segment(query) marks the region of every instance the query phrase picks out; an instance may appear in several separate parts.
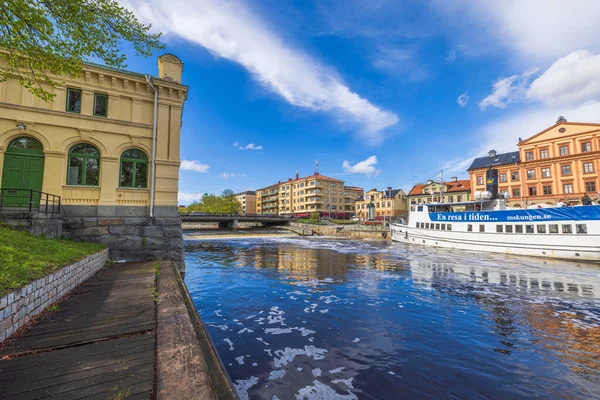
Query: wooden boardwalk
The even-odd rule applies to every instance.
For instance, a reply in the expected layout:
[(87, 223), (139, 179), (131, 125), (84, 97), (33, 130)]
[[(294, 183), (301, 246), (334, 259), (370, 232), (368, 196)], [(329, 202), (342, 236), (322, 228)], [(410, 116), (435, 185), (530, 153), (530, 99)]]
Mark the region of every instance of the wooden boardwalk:
[(152, 262), (116, 264), (103, 269), (75, 290), (59, 304), (59, 310), (51, 313), (14, 339), (9, 339), (0, 352), (0, 398), (21, 400), (45, 398), (58, 399), (147, 399), (154, 398), (155, 378), (156, 306), (153, 296), (155, 285), (155, 268)]

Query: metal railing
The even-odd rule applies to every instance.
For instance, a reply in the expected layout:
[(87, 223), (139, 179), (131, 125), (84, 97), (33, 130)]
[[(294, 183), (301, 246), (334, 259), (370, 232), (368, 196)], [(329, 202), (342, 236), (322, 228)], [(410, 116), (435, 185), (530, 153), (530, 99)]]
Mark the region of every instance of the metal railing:
[(30, 212), (36, 212), (46, 214), (60, 214), (61, 210), (61, 197), (47, 193), (30, 189), (20, 189), (0, 188), (0, 212), (4, 210), (13, 210), (17, 211), (26, 209)]
[(182, 217), (190, 216), (193, 217), (233, 217), (264, 218), (285, 219), (289, 219), (291, 216), (282, 216), (275, 214), (267, 214), (245, 213), (212, 213), (190, 212), (189, 213), (183, 212), (179, 212)]

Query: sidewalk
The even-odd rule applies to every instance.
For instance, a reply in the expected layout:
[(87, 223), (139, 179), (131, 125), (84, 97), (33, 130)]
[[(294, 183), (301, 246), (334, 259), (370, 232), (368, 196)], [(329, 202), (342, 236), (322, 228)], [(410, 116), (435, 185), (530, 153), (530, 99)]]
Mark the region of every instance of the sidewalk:
[(16, 337), (9, 339), (0, 352), (0, 398), (24, 400), (42, 398), (79, 399), (79, 398), (102, 399), (116, 398), (139, 399), (152, 398), (155, 391), (155, 362), (156, 306), (153, 296), (155, 288), (155, 265), (151, 262), (139, 263), (115, 264), (104, 268), (60, 302), (58, 311), (49, 312), (46, 317)]

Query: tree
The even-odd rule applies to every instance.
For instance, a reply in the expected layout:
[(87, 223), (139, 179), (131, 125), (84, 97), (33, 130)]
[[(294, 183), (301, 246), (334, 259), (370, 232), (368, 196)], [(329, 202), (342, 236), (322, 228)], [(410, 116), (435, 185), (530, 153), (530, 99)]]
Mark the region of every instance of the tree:
[(234, 195), (234, 194), (233, 190), (229, 189), (225, 189), (222, 193), (221, 195), (224, 197), (230, 196)]
[(126, 57), (121, 47), (124, 42), (131, 43), (137, 55), (149, 56), (156, 50), (165, 47), (159, 40), (160, 34), (149, 33), (151, 25), (145, 25), (138, 21), (133, 13), (120, 5), (114, 0), (3, 0), (0, 6), (0, 48), (6, 49), (0, 52), (0, 83), (14, 77), (33, 94), (48, 102), (53, 100), (54, 96), (50, 89), (63, 84), (49, 76), (69, 75), (73, 77), (81, 75), (84, 60), (94, 58), (101, 60), (107, 66), (117, 68), (126, 68)]
[(232, 195), (226, 196), (222, 195), (220, 196), (204, 194), (200, 202), (194, 202), (184, 209), (184, 212), (200, 212), (210, 214), (239, 213), (241, 210), (241, 205), (237, 199)]

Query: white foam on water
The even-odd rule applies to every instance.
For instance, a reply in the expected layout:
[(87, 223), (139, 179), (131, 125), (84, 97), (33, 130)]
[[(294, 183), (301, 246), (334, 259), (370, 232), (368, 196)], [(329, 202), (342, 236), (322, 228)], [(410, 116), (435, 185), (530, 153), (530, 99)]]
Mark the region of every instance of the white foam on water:
[(302, 327), (298, 328), (294, 328), (300, 331), (303, 337), (307, 336), (311, 334), (316, 333), (316, 331), (313, 331), (309, 329)]
[(256, 315), (252, 315), (246, 318), (244, 319), (248, 320), (253, 318), (257, 316)]
[(360, 341), (360, 339), (356, 337), (355, 337), (353, 341), (353, 343), (356, 343)]
[(325, 310), (320, 310), (320, 313), (328, 313), (329, 309), (323, 309)]
[(258, 337), (255, 339), (261, 342), (266, 345), (269, 345), (269, 343), (264, 341), (262, 337)]
[(274, 367), (279, 368), (286, 365), (294, 360), (296, 356), (305, 355), (309, 357), (313, 358), (313, 360), (320, 360), (325, 358), (324, 354), (328, 350), (317, 348), (312, 345), (308, 345), (301, 349), (298, 348), (294, 349), (287, 347), (282, 350), (276, 350), (274, 354), (280, 358), (274, 358)]
[(219, 313), (223, 310), (220, 309), (219, 310), (215, 310), (215, 315), (221, 317), (222, 317), (222, 314)]
[(247, 332), (251, 333), (255, 331), (254, 330), (247, 328), (243, 328), (242, 330), (238, 331), (238, 334), (243, 334), (241, 333)]
[(282, 370), (275, 370), (270, 373), (269, 380), (279, 379), (285, 375), (286, 371), (281, 369)]
[(210, 323), (206, 325), (218, 328), (224, 331), (228, 330), (228, 329), (227, 325), (218, 325)]
[(346, 368), (344, 367), (340, 367), (330, 370), (329, 371), (330, 374), (335, 374), (340, 372), (344, 370)]
[(259, 365), (255, 362), (253, 363), (252, 364), (253, 367), (257, 367)]
[(342, 383), (346, 385), (349, 389), (354, 389), (352, 382), (353, 381), (353, 377), (351, 377), (347, 379), (340, 379), (332, 380), (331, 382), (334, 384)]
[(296, 367), (297, 371), (302, 371), (303, 370), (302, 367), (297, 367), (297, 369)]
[(264, 351), (268, 353), (268, 355), (272, 357), (272, 354), (271, 349), (264, 349)]
[(309, 399), (310, 400), (356, 400), (359, 398), (351, 392), (346, 395), (341, 394), (337, 393), (334, 389), (322, 383), (317, 380), (314, 380), (311, 387), (310, 385), (300, 389), (296, 395), (296, 399), (299, 400)]
[(258, 382), (258, 377), (250, 377), (249, 379), (245, 380), (237, 380), (234, 384), (236, 390), (240, 399), (241, 400), (248, 400), (249, 398), (248, 393), (248, 389), (257, 384)]
[(274, 395), (271, 400), (282, 400), (280, 399), (275, 395)]
[(387, 372), (391, 375), (395, 375), (396, 374), (392, 371)]
[(234, 347), (232, 341), (228, 338), (227, 338), (223, 340), (225, 341), (225, 342), (229, 344), (230, 348), (229, 350), (232, 351), (234, 350)]
[(320, 368), (316, 368), (312, 370), (312, 373), (314, 377), (320, 377), (322, 374), (322, 372)]
[(244, 360), (245, 356), (240, 356), (235, 358), (239, 365), (243, 365), (244, 364)]
[(292, 332), (294, 328), (268, 328), (263, 331), (267, 334), (278, 335), (283, 334), (287, 334), (292, 333)]

